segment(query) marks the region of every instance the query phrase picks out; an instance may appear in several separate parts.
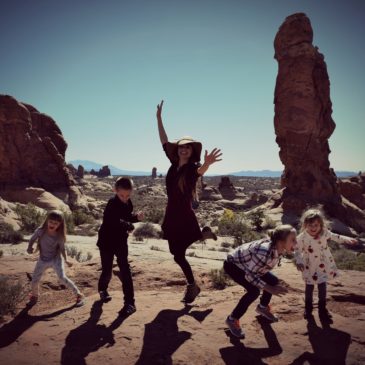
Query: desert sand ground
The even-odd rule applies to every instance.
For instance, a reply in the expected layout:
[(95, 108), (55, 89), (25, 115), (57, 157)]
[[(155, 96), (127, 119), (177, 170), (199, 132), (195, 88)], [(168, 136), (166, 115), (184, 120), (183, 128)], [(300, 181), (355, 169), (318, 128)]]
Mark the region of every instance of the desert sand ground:
[[(234, 285), (222, 290), (213, 289), (208, 273), (215, 268), (221, 268), (226, 253), (208, 250), (213, 247), (220, 248), (220, 242), (210, 242), (204, 247), (197, 243), (191, 251), (197, 256), (189, 258), (203, 291), (192, 306), (184, 306), (181, 302), (185, 283), (182, 275), (167, 250), (167, 244), (164, 240), (151, 239), (136, 243), (133, 237), (130, 238), (130, 259), (134, 277), (138, 312), (126, 319), (117, 316), (122, 304), (121, 286), (117, 276), (119, 270), (116, 266), (110, 288), (113, 298), (111, 302), (102, 305), (98, 299), (96, 288), (100, 267), (95, 237), (69, 236), (69, 243), (93, 254), (93, 259), (83, 263), (76, 263), (66, 271), (87, 297), (86, 305), (80, 308), (73, 308), (74, 297), (70, 291), (61, 287), (52, 271), (46, 273), (42, 280), (40, 302), (29, 311), (24, 309), (25, 298), (19, 306), (17, 314), (14, 318), (8, 317), (0, 327), (0, 354), (1, 364), (29, 365), (74, 364), (100, 364), (104, 361), (110, 364), (190, 364), (195, 365), (210, 364), (340, 364), (359, 365), (365, 363), (365, 273), (353, 271), (343, 271), (340, 280), (329, 285), (329, 306), (334, 318), (333, 326), (322, 325), (316, 315), (315, 322), (308, 324), (303, 318), (303, 283), (292, 262), (286, 260), (275, 271), (289, 289), (289, 294), (281, 298), (275, 297), (272, 302), (274, 310), (281, 316), (278, 323), (271, 324), (255, 315), (254, 304), (242, 321), (246, 334), (246, 340), (233, 339), (227, 332), (224, 320), (244, 291), (241, 287)], [(29, 279), (35, 264), (36, 257), (25, 254), (26, 242), (15, 246), (1, 245), (5, 255), (1, 260), (0, 273), (20, 280), (29, 289)]]

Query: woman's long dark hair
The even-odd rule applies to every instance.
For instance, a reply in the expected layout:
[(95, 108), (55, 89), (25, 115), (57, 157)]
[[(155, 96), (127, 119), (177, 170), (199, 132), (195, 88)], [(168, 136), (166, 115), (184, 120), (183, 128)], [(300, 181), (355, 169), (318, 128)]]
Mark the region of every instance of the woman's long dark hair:
[[(188, 186), (188, 181), (191, 181), (189, 180), (187, 174), (188, 176), (189, 169), (183, 168), (178, 180), (178, 186), (181, 192), (184, 194), (191, 190), (191, 198), (193, 199), (197, 199), (197, 183), (199, 179), (197, 179), (194, 185), (195, 186)], [(196, 165), (197, 168), (201, 165), (197, 163), (190, 160), (187, 164), (192, 164)]]

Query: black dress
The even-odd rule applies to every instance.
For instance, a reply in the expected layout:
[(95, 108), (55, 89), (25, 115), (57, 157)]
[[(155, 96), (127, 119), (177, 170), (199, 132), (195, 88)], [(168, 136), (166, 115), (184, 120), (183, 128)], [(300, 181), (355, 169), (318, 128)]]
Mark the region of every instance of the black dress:
[[(172, 164), (168, 171), (166, 178), (166, 185), (168, 201), (162, 226), (163, 234), (163, 238), (169, 241), (170, 252), (173, 254), (184, 251), (194, 242), (202, 239), (202, 234), (192, 206), (193, 194), (199, 176), (198, 172), (199, 164), (193, 163), (187, 163), (179, 168), (177, 158), (169, 154), (169, 143), (165, 143), (163, 147), (166, 154)], [(186, 177), (186, 185), (183, 193), (178, 185), (179, 179), (183, 173)]]

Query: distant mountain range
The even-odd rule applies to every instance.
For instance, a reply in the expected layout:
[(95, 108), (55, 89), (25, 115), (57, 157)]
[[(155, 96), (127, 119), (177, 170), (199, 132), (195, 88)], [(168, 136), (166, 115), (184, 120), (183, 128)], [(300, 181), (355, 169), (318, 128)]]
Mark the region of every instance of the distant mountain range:
[[(276, 178), (281, 177), (282, 171), (272, 170), (245, 170), (226, 174), (220, 174), (223, 175), (228, 175), (242, 177), (269, 177)], [(112, 176), (113, 175), (142, 176), (150, 176), (152, 171), (140, 171), (124, 170), (114, 166), (108, 165), (111, 171)], [(93, 169), (97, 171), (104, 165), (102, 164), (87, 160), (73, 160), (68, 162), (75, 166), (77, 168), (79, 164), (84, 167), (87, 172)], [(336, 171), (336, 175), (339, 177), (345, 177), (357, 175), (357, 172), (349, 171)]]
[[(282, 173), (282, 171), (269, 170), (257, 170), (259, 171), (251, 170), (243, 170), (245, 171), (241, 171), (228, 174), (229, 175), (235, 176), (250, 177), (271, 177), (275, 178), (277, 177), (281, 177)], [(357, 175), (357, 172), (349, 171), (335, 171), (338, 178), (339, 177), (347, 177)]]
[[(87, 160), (73, 160), (68, 162), (77, 168), (79, 166), (77, 165), (82, 165), (86, 171), (89, 171), (93, 169), (97, 171), (105, 165), (107, 165), (108, 164), (102, 164)], [(151, 170), (150, 172), (140, 171), (136, 171), (124, 170), (116, 167), (112, 165), (108, 165), (110, 169), (112, 175), (117, 175), (138, 176), (147, 176), (151, 175)]]

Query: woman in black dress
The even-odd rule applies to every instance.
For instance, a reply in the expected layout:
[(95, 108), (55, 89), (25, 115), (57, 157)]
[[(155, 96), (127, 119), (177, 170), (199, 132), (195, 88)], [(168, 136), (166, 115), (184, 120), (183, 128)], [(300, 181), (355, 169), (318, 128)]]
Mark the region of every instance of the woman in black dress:
[(164, 220), (162, 226), (163, 234), (163, 238), (168, 240), (170, 252), (174, 257), (175, 262), (180, 266), (187, 280), (188, 285), (184, 297), (183, 302), (190, 303), (194, 301), (196, 297), (200, 292), (200, 288), (195, 282), (193, 273), (190, 265), (186, 259), (186, 250), (194, 241), (212, 238), (216, 240), (217, 238), (209, 227), (205, 227), (201, 230), (192, 207), (192, 203), (195, 196), (197, 180), (201, 176), (206, 172), (211, 164), (221, 160), (222, 155), (219, 149), (214, 149), (210, 154), (205, 150), (204, 162), (201, 166), (199, 162), (202, 149), (202, 144), (194, 140), (190, 137), (185, 137), (174, 143), (168, 141), (168, 138), (164, 128), (161, 115), (162, 114), (163, 100), (157, 107), (157, 120), (160, 139), (164, 150), (171, 164), (166, 177), (166, 184), (168, 200)]

